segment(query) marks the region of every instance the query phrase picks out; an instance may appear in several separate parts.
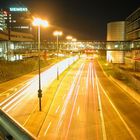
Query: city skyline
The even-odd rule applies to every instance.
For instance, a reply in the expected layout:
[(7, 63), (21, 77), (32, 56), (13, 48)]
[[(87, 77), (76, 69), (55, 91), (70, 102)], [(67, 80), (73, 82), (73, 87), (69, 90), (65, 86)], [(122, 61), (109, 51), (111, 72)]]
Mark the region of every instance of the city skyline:
[[(35, 0), (33, 5), (31, 1), (24, 0), (20, 0), (20, 2), (14, 0), (9, 2), (14, 3), (12, 2), (18, 3), (18, 4), (27, 6), (33, 15), (37, 15), (46, 18), (54, 28), (60, 28), (65, 31), (63, 32), (69, 33), (71, 32), (73, 36), (77, 36), (77, 38), (81, 39), (102, 40), (106, 40), (106, 27), (108, 22), (125, 20), (128, 15), (129, 15), (139, 7), (139, 1), (135, 0), (136, 1), (130, 1), (126, 3), (125, 3), (121, 1), (114, 2), (116, 1), (110, 2), (108, 0), (108, 3), (104, 1), (100, 5), (100, 1), (96, 1), (93, 3), (90, 1), (85, 2), (83, 1), (75, 1), (77, 2), (71, 1), (59, 1), (59, 2), (54, 0), (52, 1), (48, 1), (42, 0), (39, 2)], [(7, 4), (5, 3), (5, 5), (9, 5)]]

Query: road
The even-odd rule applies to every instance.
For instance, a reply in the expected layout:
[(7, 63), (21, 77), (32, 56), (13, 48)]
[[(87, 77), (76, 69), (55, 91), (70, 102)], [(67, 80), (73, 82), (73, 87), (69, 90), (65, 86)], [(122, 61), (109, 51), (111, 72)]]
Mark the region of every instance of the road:
[(55, 80), (50, 86), (43, 86), (42, 112), (38, 112), (38, 104), (37, 93), (38, 83), (31, 81), (22, 89), (20, 90), (20, 94), (17, 94), (15, 97), (11, 98), (10, 103), (6, 103), (2, 106), (4, 110), (8, 113), (26, 128), (41, 140), (51, 139), (53, 140), (57, 139), (64, 140), (108, 140), (140, 140), (140, 120), (139, 122), (140, 115), (140, 105), (123, 91), (123, 90), (109, 79), (103, 72), (97, 60), (85, 59), (81, 59), (78, 61), (66, 71), (61, 75), (59, 81)]

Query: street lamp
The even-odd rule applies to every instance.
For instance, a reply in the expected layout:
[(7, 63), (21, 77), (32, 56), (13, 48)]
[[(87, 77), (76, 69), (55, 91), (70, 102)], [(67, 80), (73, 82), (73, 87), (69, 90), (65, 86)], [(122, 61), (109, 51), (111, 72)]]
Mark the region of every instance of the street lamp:
[(72, 36), (67, 36), (66, 39), (68, 40), (72, 40)]
[(41, 87), (41, 82), (40, 67), (40, 28), (41, 26), (46, 27), (48, 27), (48, 22), (45, 20), (43, 20), (39, 18), (34, 18), (33, 23), (32, 22), (33, 26), (37, 26), (38, 28), (38, 64), (39, 68), (38, 66), (39, 70), (39, 74), (38, 72), (39, 76), (39, 87), (38, 91), (39, 105), (39, 111), (41, 111), (42, 110), (41, 105), (42, 92)]
[[(66, 37), (67, 41), (68, 40), (67, 50), (67, 52), (69, 47), (69, 52), (71, 47), (71, 42), (73, 38), (73, 37), (69, 35), (67, 36)], [(70, 66), (68, 61), (68, 68)]]
[[(67, 38), (69, 45), (69, 49), (71, 45), (71, 42), (73, 38), (72, 36), (66, 36), (66, 40)], [(68, 51), (68, 48), (67, 49)]]
[[(62, 34), (62, 31), (56, 31), (52, 34), (55, 36), (56, 36), (57, 42), (57, 59), (58, 61), (58, 57), (59, 47), (59, 36), (62, 36), (63, 32)], [(57, 80), (59, 80), (59, 68), (57, 63)]]
[[(75, 38), (72, 39), (73, 45), (73, 49), (72, 47), (73, 51), (76, 49), (76, 43), (77, 39)], [(74, 58), (73, 61), (74, 63)]]
[(76, 45), (77, 39), (75, 38), (72, 39), (73, 45), (74, 48), (72, 49), (76, 49)]

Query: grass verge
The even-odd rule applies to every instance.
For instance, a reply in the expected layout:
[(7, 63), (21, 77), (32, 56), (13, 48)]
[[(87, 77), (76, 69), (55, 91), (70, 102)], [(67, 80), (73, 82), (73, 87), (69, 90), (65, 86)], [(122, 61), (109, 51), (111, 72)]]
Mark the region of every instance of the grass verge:
[(107, 63), (105, 59), (100, 59), (98, 60), (104, 70), (108, 76), (111, 76), (116, 79), (119, 80), (132, 89), (139, 93), (140, 93), (140, 89), (138, 85), (139, 81), (137, 79), (137, 82), (133, 74), (129, 73), (129, 70), (126, 70), (120, 69), (118, 64)]
[[(0, 61), (0, 83), (6, 81), (19, 77), (23, 75), (34, 71), (38, 69), (38, 58), (36, 57), (32, 57), (34, 58), (23, 59), (25, 60), (11, 62), (5, 61)], [(41, 60), (41, 68), (48, 66), (56, 62), (62, 60), (62, 58), (58, 59), (58, 60), (55, 58), (53, 59), (45, 60)]]

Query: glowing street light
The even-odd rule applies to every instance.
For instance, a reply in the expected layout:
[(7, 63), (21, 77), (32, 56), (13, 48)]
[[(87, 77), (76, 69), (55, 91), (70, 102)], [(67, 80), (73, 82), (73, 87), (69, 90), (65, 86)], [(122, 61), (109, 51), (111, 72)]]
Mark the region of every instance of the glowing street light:
[[(70, 48), (72, 39), (73, 39), (73, 37), (69, 35), (70, 36), (66, 36), (66, 40), (67, 39), (69, 44), (69, 48)], [(68, 45), (67, 48), (68, 50)]]
[(72, 36), (67, 36), (66, 39), (68, 40), (72, 40)]
[(72, 42), (76, 42), (77, 40), (78, 39), (74, 38), (73, 37)]
[(50, 26), (49, 25), (47, 21), (45, 20), (43, 20), (39, 18), (34, 18), (33, 23), (32, 21), (33, 26), (37, 26), (38, 28), (38, 58), (39, 72), (39, 88), (38, 92), (39, 104), (39, 111), (41, 111), (42, 110), (41, 105), (42, 92), (41, 87), (41, 82), (40, 67), (40, 28), (41, 26), (46, 27)]
[(75, 50), (76, 48), (76, 44), (77, 40), (78, 39), (74, 38), (72, 40), (74, 47)]
[[(59, 36), (62, 36), (63, 32), (62, 34), (62, 31), (56, 31), (52, 34), (55, 36), (56, 36), (57, 40), (57, 59), (58, 61), (58, 57), (59, 47)], [(57, 80), (59, 80), (59, 68), (57, 64)]]
[(45, 20), (43, 20), (39, 18), (34, 18), (33, 23), (32, 22), (33, 26), (39, 26), (48, 27), (49, 25), (47, 21)]

